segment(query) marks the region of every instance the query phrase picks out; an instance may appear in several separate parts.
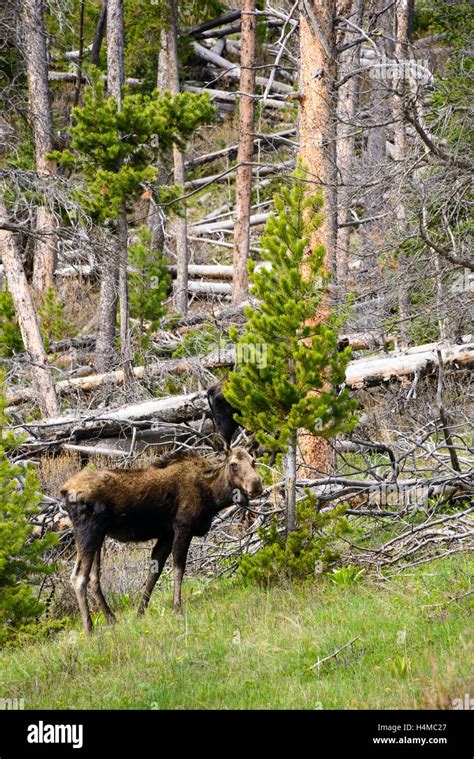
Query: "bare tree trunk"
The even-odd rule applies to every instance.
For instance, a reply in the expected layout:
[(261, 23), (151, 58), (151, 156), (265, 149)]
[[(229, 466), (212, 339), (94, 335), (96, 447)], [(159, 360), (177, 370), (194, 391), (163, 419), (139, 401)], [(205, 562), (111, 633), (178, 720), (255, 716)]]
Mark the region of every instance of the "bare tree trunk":
[[(46, 155), (54, 150), (54, 133), (50, 95), (48, 83), (48, 59), (47, 38), (44, 22), (44, 0), (24, 0), (22, 14), (24, 47), (26, 56), (29, 98), (32, 116), (37, 174), (44, 175), (55, 173), (56, 167), (54, 162)], [(36, 239), (32, 285), (38, 292), (45, 292), (54, 282), (54, 275), (56, 260), (53, 232), (55, 225), (54, 218), (45, 206), (38, 206), (36, 217), (36, 228), (46, 234)]]
[(108, 0), (107, 7), (107, 89), (108, 95), (114, 98), (120, 112), (122, 105), (122, 89), (125, 78), (124, 49), (124, 11), (123, 0)]
[[(165, 240), (165, 217), (163, 212), (156, 204), (152, 196), (149, 198), (147, 208), (147, 226), (152, 236), (151, 241), (151, 249), (163, 251)], [(169, 88), (168, 59), (168, 50), (167, 33), (166, 29), (162, 29), (160, 35), (160, 48), (157, 58), (157, 76), (156, 88), (159, 94)], [(157, 167), (157, 178), (156, 182), (158, 187), (166, 182), (166, 174), (162, 162), (158, 158)]]
[[(400, 347), (406, 348), (410, 345), (409, 330), (411, 308), (409, 284), (406, 276), (407, 266), (407, 259), (404, 253), (400, 250), (398, 262), (399, 266), (398, 278), (398, 300)], [(406, 144), (405, 123), (403, 104), (406, 83), (403, 78), (394, 80), (394, 103), (393, 107), (394, 125), (394, 161), (401, 165), (405, 157), (407, 148)], [(395, 57), (399, 63), (409, 56), (410, 0), (398, 0), (396, 7), (396, 28)], [(395, 212), (399, 228), (406, 229), (406, 216), (403, 201), (397, 198)]]
[[(60, 410), (49, 365), (43, 343), (38, 321), (31, 294), (13, 233), (6, 230), (0, 230), (0, 244), (5, 276), (13, 301), (24, 344), (31, 361), (30, 371), (38, 405), (43, 416), (50, 417), (59, 415)], [(0, 197), (0, 224), (8, 224), (8, 215), (1, 195)]]
[[(352, 169), (355, 159), (355, 131), (354, 122), (358, 107), (359, 93), (359, 80), (357, 76), (351, 76), (346, 83), (338, 89), (337, 114), (338, 118), (337, 129), (337, 165), (340, 182), (342, 186), (338, 198), (338, 228), (336, 260), (337, 282), (341, 287), (345, 287), (350, 253), (349, 245), (350, 241), (350, 226), (341, 226), (349, 221), (352, 198), (351, 193), (351, 179), (355, 173)], [(360, 44), (343, 51), (340, 55), (339, 62), (338, 81), (360, 67)], [(352, 17), (358, 26), (362, 26), (364, 0), (355, 0), (352, 4)], [(354, 35), (344, 34), (344, 42), (350, 42)]]
[[(177, 273), (175, 297), (176, 309), (183, 315), (187, 315), (188, 305), (188, 254), (186, 209), (183, 207), (181, 216), (177, 218), (175, 226), (176, 240), (176, 257)], [(168, 78), (170, 91), (178, 94), (180, 90), (179, 75), (179, 66), (177, 46), (178, 28), (178, 9), (177, 0), (171, 0), (169, 8), (170, 18), (170, 24), (167, 43), (168, 51)], [(173, 150), (174, 182), (184, 188), (185, 180), (185, 162), (184, 155), (175, 144)]]
[(236, 218), (234, 236), (234, 249), (233, 264), (234, 268), (233, 291), (232, 295), (234, 303), (239, 303), (248, 297), (248, 281), (247, 264), (250, 241), (250, 215), (252, 180), (252, 167), (254, 130), (255, 63), (256, 31), (255, 0), (243, 0), (242, 12), (240, 90), (239, 131), (239, 137), (237, 161), (238, 165), (236, 177)]
[(90, 63), (94, 65), (98, 65), (99, 61), (100, 52), (106, 28), (107, 12), (107, 0), (103, 0), (99, 17), (96, 27), (93, 40), (91, 52)]
[[(99, 313), (99, 322), (97, 338), (95, 363), (98, 371), (105, 372), (113, 366), (115, 357), (115, 329), (117, 310), (117, 285), (120, 295), (121, 308), (120, 335), (121, 339), (122, 357), (128, 365), (130, 356), (127, 284), (127, 250), (124, 246), (126, 238), (122, 232), (127, 223), (125, 214), (121, 213), (116, 221), (117, 243), (114, 251), (107, 252), (102, 262)], [(107, 7), (107, 91), (109, 96), (115, 99), (120, 111), (122, 103), (122, 88), (124, 81), (124, 39), (123, 0), (108, 0)]]
[[(299, 158), (308, 171), (307, 179), (314, 184), (315, 189), (322, 188), (324, 199), (324, 220), (322, 225), (313, 232), (308, 253), (321, 244), (325, 247), (325, 267), (334, 277), (336, 270), (337, 217), (336, 117), (336, 99), (334, 86), (337, 73), (335, 52), (336, 44), (333, 20), (336, 14), (336, 0), (303, 0), (300, 21), (300, 115), (299, 136), (300, 145)], [(302, 431), (299, 436), (299, 445), (305, 464), (321, 473), (330, 473), (333, 463), (332, 451), (328, 441)], [(323, 320), (327, 315), (330, 299), (328, 294), (315, 320)]]

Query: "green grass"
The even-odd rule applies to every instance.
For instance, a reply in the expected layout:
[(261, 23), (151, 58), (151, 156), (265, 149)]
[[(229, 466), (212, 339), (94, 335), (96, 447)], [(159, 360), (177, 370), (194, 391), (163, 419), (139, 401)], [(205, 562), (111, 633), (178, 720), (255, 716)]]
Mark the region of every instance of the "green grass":
[[(175, 618), (170, 609), (169, 581), (156, 593), (146, 618), (138, 621), (131, 609), (119, 612), (120, 620), (113, 628), (101, 624), (92, 638), (85, 638), (78, 628), (61, 632), (53, 638), (5, 651), (0, 660), (0, 696), (25, 699), (25, 708), (198, 709), (268, 709), (450, 708), (452, 699), (472, 691), (472, 595), (452, 600), (469, 592), (473, 563), (466, 558), (455, 557), (414, 568), (385, 583), (366, 577), (353, 586), (338, 587), (327, 578), (314, 582), (266, 589), (244, 584), (238, 580), (219, 580), (206, 584), (193, 579), (185, 582), (186, 609), (182, 618)], [(319, 668), (310, 667), (358, 635), (359, 640)]]

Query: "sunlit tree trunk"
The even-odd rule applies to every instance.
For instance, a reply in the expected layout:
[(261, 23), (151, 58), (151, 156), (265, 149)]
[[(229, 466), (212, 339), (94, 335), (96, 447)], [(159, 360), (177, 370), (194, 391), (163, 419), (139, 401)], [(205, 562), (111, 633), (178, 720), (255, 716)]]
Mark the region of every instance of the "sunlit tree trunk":
[(237, 161), (238, 166), (236, 178), (236, 218), (234, 234), (233, 285), (232, 298), (234, 303), (238, 303), (247, 298), (248, 292), (248, 285), (247, 264), (250, 240), (250, 216), (252, 181), (252, 167), (254, 128), (255, 63), (256, 29), (255, 0), (244, 0), (242, 6), (241, 55), (239, 122), (239, 137)]
[[(55, 172), (55, 163), (46, 156), (54, 150), (54, 134), (50, 93), (48, 83), (48, 57), (47, 38), (44, 22), (44, 0), (22, 0), (22, 18), (23, 40), (27, 66), (28, 88), (34, 139), (36, 169), (39, 175), (47, 175)], [(54, 218), (45, 206), (39, 205), (36, 212), (36, 229), (42, 234), (35, 240), (35, 248), (32, 283), (35, 290), (44, 293), (47, 288), (53, 284), (56, 264), (56, 256), (53, 231), (55, 226)]]
[[(334, 86), (337, 74), (334, 20), (336, 13), (336, 0), (303, 0), (301, 5), (300, 26), (300, 85), (299, 89), (300, 107), (299, 141), (300, 145), (299, 158), (308, 170), (307, 178), (313, 185), (314, 191), (322, 189), (324, 200), (324, 220), (322, 225), (313, 232), (308, 257), (316, 246), (323, 245), (326, 251), (325, 264), (327, 271), (336, 276), (337, 222), (336, 110), (337, 100)], [(305, 464), (312, 469), (308, 471), (308, 476), (329, 473), (333, 465), (333, 456), (329, 443), (323, 438), (301, 432), (298, 439), (299, 448)], [(315, 315), (315, 320), (325, 320), (332, 299), (327, 293), (319, 313)]]

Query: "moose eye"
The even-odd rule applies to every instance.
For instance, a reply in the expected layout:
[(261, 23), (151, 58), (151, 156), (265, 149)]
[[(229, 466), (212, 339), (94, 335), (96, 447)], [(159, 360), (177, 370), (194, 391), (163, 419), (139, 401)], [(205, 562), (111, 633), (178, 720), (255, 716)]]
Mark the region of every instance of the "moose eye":
[(238, 467), (237, 463), (233, 462), (230, 465), (230, 469), (233, 473), (237, 473), (238, 471)]

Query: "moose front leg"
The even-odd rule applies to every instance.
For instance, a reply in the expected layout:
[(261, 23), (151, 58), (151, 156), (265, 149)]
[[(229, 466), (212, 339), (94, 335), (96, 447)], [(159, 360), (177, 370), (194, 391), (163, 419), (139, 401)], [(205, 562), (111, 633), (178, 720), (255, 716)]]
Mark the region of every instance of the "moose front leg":
[(174, 582), (173, 609), (175, 613), (181, 612), (181, 587), (186, 565), (187, 556), (192, 537), (191, 531), (185, 528), (177, 528), (172, 548), (174, 569)]
[(157, 581), (160, 576), (171, 550), (173, 542), (173, 534), (162, 538), (157, 542), (153, 549), (151, 556), (151, 563), (144, 592), (137, 612), (140, 617), (144, 612), (147, 607), (153, 590)]

